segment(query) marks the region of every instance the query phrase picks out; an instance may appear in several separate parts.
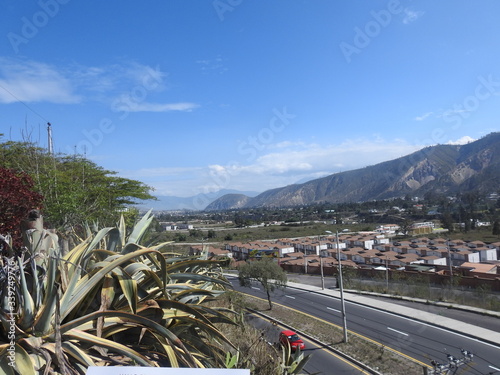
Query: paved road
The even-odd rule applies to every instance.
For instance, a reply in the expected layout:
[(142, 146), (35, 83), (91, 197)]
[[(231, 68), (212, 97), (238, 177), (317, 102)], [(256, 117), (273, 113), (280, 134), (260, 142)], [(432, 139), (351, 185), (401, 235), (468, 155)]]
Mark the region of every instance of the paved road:
[[(364, 294), (366, 298), (372, 299), (374, 304), (379, 300), (383, 300), (398, 305), (416, 309), (460, 321), (480, 327), (495, 331), (500, 332), (500, 312), (498, 312), (497, 316), (490, 316), (466, 310), (467, 309), (457, 309), (429, 304), (424, 304), (410, 300), (406, 300), (377, 296), (377, 297)], [(312, 286), (321, 287), (321, 279), (319, 276), (313, 275), (289, 274), (289, 279), (295, 282)], [(335, 280), (329, 277), (325, 277), (325, 288), (335, 290)]]
[[(359, 375), (363, 374), (368, 375), (369, 373), (358, 367), (350, 364), (340, 357), (335, 355), (331, 351), (319, 346), (303, 337), (302, 338), (307, 348), (302, 352), (306, 355), (310, 355), (311, 357), (306, 366), (305, 369), (308, 374), (312, 374), (317, 373), (325, 375), (331, 374), (333, 368), (336, 375)], [(268, 341), (272, 344), (277, 346), (277, 339), (280, 331), (286, 328), (284, 327), (274, 325), (267, 321), (254, 315), (249, 315), (246, 320), (258, 329), (264, 332)]]
[[(447, 363), (447, 354), (451, 354), (456, 357), (461, 357), (460, 349), (465, 348), (475, 353), (474, 367), (469, 370), (460, 373), (481, 375), (500, 370), (500, 336), (497, 332), (483, 329), (437, 315), (373, 299), (355, 295), (345, 299), (349, 330), (363, 335), (427, 364), (432, 360), (442, 363)], [(292, 289), (288, 288), (283, 292), (276, 292), (272, 300), (294, 308), (341, 326), (339, 310), (338, 292), (330, 290), (323, 291), (319, 288), (301, 284), (289, 283), (302, 289)], [(265, 298), (263, 291), (246, 288), (242, 291)], [(492, 341), (498, 340), (498, 345), (493, 345), (482, 342), (482, 339)], [(467, 334), (458, 334), (449, 330), (449, 328), (456, 331), (464, 330)], [(406, 317), (417, 317), (420, 321), (415, 321)], [(471, 339), (470, 335), (477, 335), (478, 339)], [(435, 327), (442, 324), (443, 328)], [(370, 307), (370, 303), (377, 308)]]

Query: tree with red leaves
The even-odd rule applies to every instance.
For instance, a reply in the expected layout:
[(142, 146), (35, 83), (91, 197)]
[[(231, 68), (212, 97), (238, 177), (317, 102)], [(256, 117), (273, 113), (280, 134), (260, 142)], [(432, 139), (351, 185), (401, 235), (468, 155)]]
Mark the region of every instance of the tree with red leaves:
[(43, 199), (43, 196), (33, 190), (34, 184), (30, 176), (22, 172), (17, 171), (13, 169), (0, 168), (0, 234), (5, 235), (10, 235), (12, 238), (12, 245), (16, 250), (22, 246), (22, 234), (21, 223), (27, 218), (30, 211), (41, 208)]

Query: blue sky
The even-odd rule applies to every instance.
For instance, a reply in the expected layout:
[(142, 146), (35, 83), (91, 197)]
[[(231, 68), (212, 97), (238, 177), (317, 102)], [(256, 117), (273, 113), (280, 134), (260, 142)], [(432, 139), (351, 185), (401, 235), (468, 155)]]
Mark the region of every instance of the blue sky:
[(189, 196), (224, 189), (262, 191), (341, 171), (354, 169), (402, 156), (429, 145), (470, 141), (499, 130), (500, 108), (500, 2), (452, 0), (432, 1), (232, 0), (110, 1), (44, 0), (34, 1), (0, 0), (0, 132), (5, 140), (31, 140), (47, 148), (46, 123), (52, 123), (55, 152), (84, 154), (102, 167), (153, 186), (159, 195)]

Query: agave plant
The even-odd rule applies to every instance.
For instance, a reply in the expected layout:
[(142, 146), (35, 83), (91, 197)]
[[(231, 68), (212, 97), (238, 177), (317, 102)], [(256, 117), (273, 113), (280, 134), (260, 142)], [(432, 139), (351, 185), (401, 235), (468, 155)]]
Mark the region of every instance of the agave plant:
[[(1, 259), (0, 288), (0, 370), (6, 374), (84, 374), (88, 366), (117, 364), (151, 366), (186, 367), (225, 367), (227, 349), (233, 346), (217, 328), (217, 323), (233, 323), (230, 309), (207, 308), (204, 303), (224, 292), (230, 285), (223, 277), (218, 263), (205, 258), (182, 257), (161, 252), (166, 243), (144, 248), (139, 244), (153, 218), (150, 211), (140, 220), (127, 238), (123, 217), (118, 226), (103, 229), (90, 235), (65, 255), (59, 252), (57, 237), (40, 226), (26, 234), (26, 251), (14, 256), (12, 251), (5, 252)], [(8, 244), (4, 242), (3, 247), (8, 249)]]

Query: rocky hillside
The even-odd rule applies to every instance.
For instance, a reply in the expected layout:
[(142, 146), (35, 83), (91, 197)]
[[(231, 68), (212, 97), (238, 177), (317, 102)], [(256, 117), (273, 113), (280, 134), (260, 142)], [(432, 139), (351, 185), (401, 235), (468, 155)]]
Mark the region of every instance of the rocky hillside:
[(210, 210), (214, 211), (221, 210), (226, 210), (228, 206), (230, 209), (234, 209), (246, 207), (248, 203), (252, 198), (249, 197), (243, 194), (228, 194), (216, 200), (207, 206), (206, 210)]
[(215, 200), (205, 210), (222, 210), (235, 208), (264, 207), (279, 207), (301, 205), (324, 202), (354, 202), (402, 197), (407, 194), (421, 196), (431, 190), (446, 194), (453, 194), (458, 192), (477, 191), (487, 193), (500, 191), (500, 133), (497, 132), (465, 145), (440, 145), (428, 147), (403, 157), (360, 169), (338, 173), (304, 183), (268, 190), (252, 198), (239, 195), (235, 196), (227, 195)]

